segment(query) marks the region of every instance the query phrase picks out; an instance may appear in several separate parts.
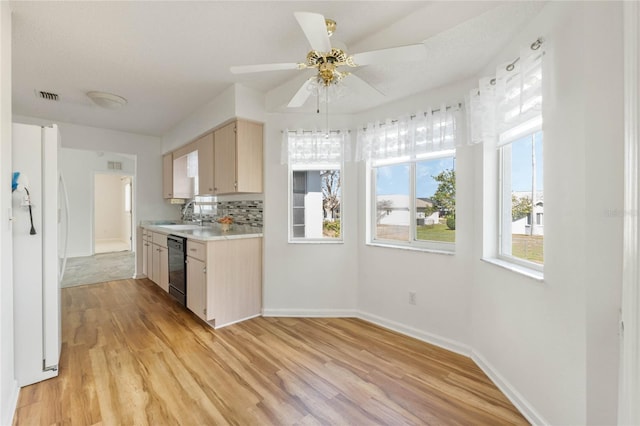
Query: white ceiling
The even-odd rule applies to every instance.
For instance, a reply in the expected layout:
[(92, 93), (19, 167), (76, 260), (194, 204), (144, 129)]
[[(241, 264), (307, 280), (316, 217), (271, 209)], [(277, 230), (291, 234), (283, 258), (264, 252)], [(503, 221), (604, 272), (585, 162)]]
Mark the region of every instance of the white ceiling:
[[(352, 96), (339, 100), (336, 107), (343, 112), (356, 112), (415, 93), (476, 75), (542, 6), (541, 2), (320, 1), (221, 1), (199, 2), (176, 1), (68, 2), (41, 2), (13, 1), (13, 114), (160, 136), (232, 84), (237, 83), (268, 93), (275, 102), (273, 110), (286, 111), (285, 102), (293, 95), (310, 71), (280, 71), (258, 74), (232, 75), (228, 68), (233, 65), (303, 61), (310, 47), (293, 15), (295, 11), (317, 12), (337, 21), (339, 27), (331, 40), (345, 43), (351, 53), (425, 42), (427, 54), (423, 60), (363, 67), (353, 72), (386, 95), (378, 99), (363, 95), (353, 88)], [(111, 92), (127, 98), (129, 103), (120, 110), (103, 109), (93, 104), (85, 95), (92, 90)], [(46, 101), (35, 97), (39, 89), (60, 94), (59, 102)], [(301, 110), (313, 110), (312, 101)]]

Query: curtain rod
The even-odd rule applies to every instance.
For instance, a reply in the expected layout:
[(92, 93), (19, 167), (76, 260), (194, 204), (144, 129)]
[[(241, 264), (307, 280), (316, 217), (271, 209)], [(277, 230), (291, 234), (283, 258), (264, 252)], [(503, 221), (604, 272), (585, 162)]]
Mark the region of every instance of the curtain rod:
[[(460, 101), (457, 105), (447, 106), (446, 105), (445, 110), (448, 110), (454, 108), (462, 108), (463, 105)], [(395, 119), (390, 121), (391, 124), (397, 123), (400, 120), (396, 119)], [(439, 112), (442, 110), (439, 108), (435, 109), (432, 109), (431, 112)], [(417, 117), (416, 113), (409, 116), (411, 120)], [(386, 124), (386, 122), (381, 122), (378, 126), (382, 126)], [(363, 131), (367, 131), (367, 126), (363, 127), (362, 128)], [(427, 112), (422, 113), (425, 117), (427, 116)]]
[[(544, 43), (544, 39), (542, 37), (538, 37), (530, 46), (530, 49), (535, 51), (539, 49), (542, 45)], [(515, 69), (515, 65), (520, 59), (520, 57), (517, 57), (510, 63), (505, 67), (506, 71), (510, 72), (514, 70)], [(490, 80), (490, 85), (495, 85), (496, 83), (496, 79), (495, 77)]]
[[(321, 133), (325, 133), (326, 135), (326, 131), (320, 130), (303, 130), (301, 131), (303, 134), (308, 133), (306, 134)], [(346, 132), (347, 133), (351, 133), (351, 131), (349, 130), (330, 130), (329, 133), (334, 133), (338, 134)], [(287, 132), (295, 134), (300, 133), (300, 131), (290, 130)], [(284, 129), (283, 131), (282, 129), (281, 133), (285, 133)]]

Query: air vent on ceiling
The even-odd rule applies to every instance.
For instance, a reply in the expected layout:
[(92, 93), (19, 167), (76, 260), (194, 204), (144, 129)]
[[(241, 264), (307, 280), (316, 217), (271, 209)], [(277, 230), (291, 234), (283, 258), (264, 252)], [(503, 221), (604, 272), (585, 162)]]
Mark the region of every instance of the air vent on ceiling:
[(54, 101), (58, 101), (59, 97), (59, 95), (55, 93), (44, 91), (37, 91), (36, 93), (38, 97), (42, 99)]
[(108, 161), (108, 169), (113, 170), (122, 170), (122, 162), (112, 161)]

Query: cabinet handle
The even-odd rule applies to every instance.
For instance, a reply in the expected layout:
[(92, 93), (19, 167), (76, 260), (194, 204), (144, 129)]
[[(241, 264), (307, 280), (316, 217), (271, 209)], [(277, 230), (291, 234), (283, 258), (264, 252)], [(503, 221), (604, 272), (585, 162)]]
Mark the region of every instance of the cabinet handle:
[(214, 191), (218, 191), (218, 188), (216, 187), (214, 187)]
[(190, 251), (194, 251), (192, 252), (198, 251), (194, 248), (191, 248)]

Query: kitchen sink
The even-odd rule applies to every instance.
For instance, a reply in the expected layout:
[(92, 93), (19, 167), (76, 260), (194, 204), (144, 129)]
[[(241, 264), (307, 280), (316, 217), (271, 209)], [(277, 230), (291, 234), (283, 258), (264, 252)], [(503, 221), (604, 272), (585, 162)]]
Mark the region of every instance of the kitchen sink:
[(166, 225), (161, 225), (161, 227), (166, 228), (173, 230), (191, 230), (198, 229), (202, 228), (202, 226), (198, 224), (170, 224)]

